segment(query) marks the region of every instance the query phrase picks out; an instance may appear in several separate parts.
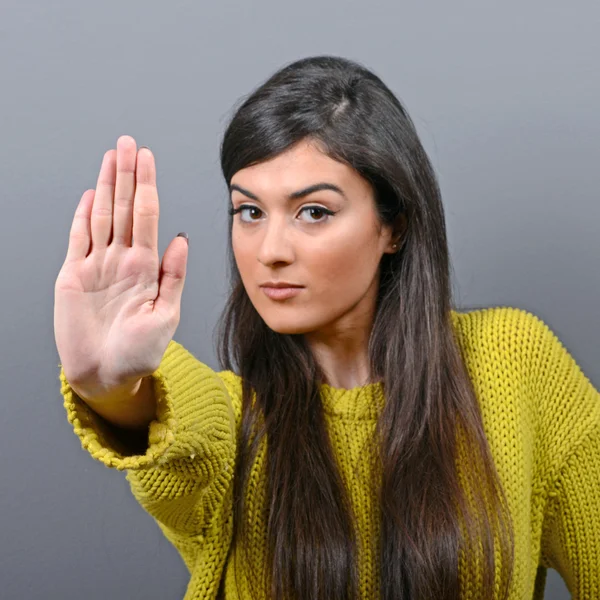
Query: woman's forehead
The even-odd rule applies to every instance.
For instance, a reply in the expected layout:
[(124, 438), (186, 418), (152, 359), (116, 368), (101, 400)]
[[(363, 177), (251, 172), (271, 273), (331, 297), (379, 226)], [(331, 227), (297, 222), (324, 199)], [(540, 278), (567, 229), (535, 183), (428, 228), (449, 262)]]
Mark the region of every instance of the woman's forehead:
[[(297, 145), (266, 161), (252, 165), (238, 171), (231, 179), (230, 187), (239, 186), (251, 192), (257, 197), (273, 195), (282, 195), (287, 197), (317, 183), (326, 183), (344, 192), (369, 185), (358, 172), (351, 167), (326, 155), (311, 144)], [(332, 189), (331, 193), (335, 193), (336, 189)]]

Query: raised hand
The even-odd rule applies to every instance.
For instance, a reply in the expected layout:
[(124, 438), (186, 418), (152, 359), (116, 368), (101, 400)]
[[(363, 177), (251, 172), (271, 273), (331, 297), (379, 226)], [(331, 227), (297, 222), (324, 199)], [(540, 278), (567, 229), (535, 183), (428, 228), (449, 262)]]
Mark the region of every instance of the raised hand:
[(137, 149), (135, 140), (129, 136), (120, 136), (116, 148), (105, 153), (95, 189), (84, 192), (75, 213), (70, 232), (67, 254), (55, 283), (54, 329), (57, 348), (65, 374), (70, 383), (90, 395), (101, 397), (114, 389), (134, 384), (155, 371), (179, 324), (181, 300), (185, 280), (188, 251), (187, 240), (178, 236), (171, 241), (159, 266), (158, 242), (159, 200), (157, 191), (155, 162), (152, 152), (145, 148)]

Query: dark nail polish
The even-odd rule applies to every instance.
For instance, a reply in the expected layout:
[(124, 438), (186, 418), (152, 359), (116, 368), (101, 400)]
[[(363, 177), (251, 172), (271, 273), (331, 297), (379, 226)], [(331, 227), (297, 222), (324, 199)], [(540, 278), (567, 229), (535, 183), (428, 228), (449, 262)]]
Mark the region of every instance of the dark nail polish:
[(181, 237), (185, 238), (189, 246), (189, 242), (188, 235), (186, 232), (182, 232), (178, 234), (177, 237)]

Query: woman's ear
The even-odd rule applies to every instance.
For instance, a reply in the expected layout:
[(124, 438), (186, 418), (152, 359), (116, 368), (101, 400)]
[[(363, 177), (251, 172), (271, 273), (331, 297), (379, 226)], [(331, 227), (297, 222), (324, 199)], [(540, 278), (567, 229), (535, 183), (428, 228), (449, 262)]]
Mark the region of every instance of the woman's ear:
[(392, 236), (390, 241), (391, 251), (393, 252), (397, 252), (403, 244), (403, 240), (408, 224), (405, 212), (401, 212), (395, 219), (392, 231)]

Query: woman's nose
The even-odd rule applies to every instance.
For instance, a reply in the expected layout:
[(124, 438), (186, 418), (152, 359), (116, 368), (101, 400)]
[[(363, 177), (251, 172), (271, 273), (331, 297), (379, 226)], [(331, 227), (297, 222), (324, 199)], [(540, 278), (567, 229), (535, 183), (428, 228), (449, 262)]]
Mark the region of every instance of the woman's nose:
[(260, 243), (257, 259), (264, 265), (270, 265), (277, 262), (285, 262), (290, 263), (293, 259), (293, 248), (288, 238), (288, 234), (286, 226), (282, 219), (268, 223), (264, 229), (264, 235)]

